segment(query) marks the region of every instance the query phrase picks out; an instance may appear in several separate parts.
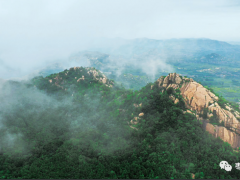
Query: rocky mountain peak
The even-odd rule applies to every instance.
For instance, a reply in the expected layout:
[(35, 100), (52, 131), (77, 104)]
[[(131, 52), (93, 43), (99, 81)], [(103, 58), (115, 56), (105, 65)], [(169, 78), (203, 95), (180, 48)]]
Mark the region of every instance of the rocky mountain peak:
[(215, 103), (217, 104), (218, 98), (218, 97), (198, 83), (191, 78), (187, 78), (183, 77), (178, 74), (174, 73), (170, 73), (169, 75), (165, 77), (161, 77), (157, 80), (158, 84), (158, 87), (164, 87), (167, 89), (171, 87), (175, 89), (179, 88), (184, 99), (187, 107), (192, 110), (195, 110), (200, 113), (202, 112), (204, 108), (208, 108), (211, 105)]
[[(109, 87), (113, 87), (114, 83), (114, 82), (108, 79), (102, 72), (91, 67), (87, 68), (79, 67), (73, 67), (68, 70), (66, 70), (62, 72), (48, 76), (48, 77), (45, 78), (48, 79), (49, 83), (55, 84), (57, 86), (63, 89), (64, 89), (63, 85), (65, 84), (65, 80), (63, 80), (67, 78), (70, 79), (75, 79), (73, 80), (77, 83), (80, 83), (81, 81), (85, 81), (88, 79), (91, 79), (97, 81), (102, 83), (106, 86)], [(91, 82), (91, 80), (90, 80), (90, 84)]]
[[(193, 111), (197, 118), (202, 121), (206, 122), (205, 127), (206, 130), (216, 137), (219, 137), (230, 144), (233, 148), (240, 147), (240, 136), (237, 134), (240, 134), (240, 123), (237, 118), (239, 116), (239, 112), (235, 111), (227, 104), (223, 109), (218, 103), (219, 98), (214, 94), (200, 84), (195, 81), (191, 78), (187, 78), (183, 77), (178, 74), (174, 73), (170, 73), (167, 77), (160, 77), (157, 81), (158, 87), (164, 87), (167, 89), (171, 87), (175, 89), (180, 89), (180, 93), (184, 99), (186, 107), (190, 110)], [(210, 124), (208, 119), (215, 115), (216, 115), (219, 121), (219, 123), (223, 122), (224, 127), (219, 126)], [(204, 119), (199, 117), (204, 113), (204, 110), (207, 110), (207, 118)], [(177, 100), (172, 97), (169, 97), (174, 101)]]

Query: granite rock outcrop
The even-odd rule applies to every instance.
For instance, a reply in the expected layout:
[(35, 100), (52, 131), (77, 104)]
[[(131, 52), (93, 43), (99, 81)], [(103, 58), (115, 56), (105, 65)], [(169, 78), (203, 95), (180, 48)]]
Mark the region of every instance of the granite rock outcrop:
[[(87, 77), (81, 74), (80, 77), (74, 77), (74, 80), (78, 83), (82, 82), (80, 81), (85, 81), (85, 79), (90, 77), (92, 79), (98, 81), (102, 83), (106, 86), (109, 87), (113, 87), (114, 83), (114, 82), (108, 80), (106, 76), (98, 70), (97, 70), (94, 68), (85, 68), (87, 71)], [(53, 84), (59, 87), (59, 88), (68, 90), (63, 87), (65, 83), (65, 81), (63, 79), (62, 74), (61, 76), (59, 72), (53, 79), (48, 79), (49, 83)], [(69, 71), (79, 71), (80, 74), (82, 73), (83, 69), (80, 67), (73, 67), (66, 71), (64, 71), (64, 75), (68, 77)]]
[[(227, 108), (222, 108), (218, 103), (219, 98), (214, 94), (200, 84), (195, 81), (191, 78), (186, 78), (182, 77), (178, 74), (174, 73), (170, 73), (167, 77), (161, 77), (156, 81), (159, 88), (163, 87), (167, 89), (171, 87), (175, 89), (180, 89), (180, 93), (184, 100), (186, 106), (189, 110), (186, 112), (190, 113), (191, 111), (195, 112), (194, 115), (200, 120), (202, 120), (199, 115), (203, 114), (205, 108), (208, 111), (207, 116), (208, 119), (214, 115), (216, 115), (219, 120), (219, 123), (223, 122), (224, 127), (213, 125), (207, 122), (205, 128), (205, 129), (215, 137), (220, 137), (223, 141), (227, 142), (234, 148), (240, 147), (240, 136), (237, 134), (240, 134), (240, 123), (237, 118), (240, 114), (239, 112), (232, 109), (229, 104), (225, 106)], [(169, 97), (175, 102), (173, 103), (178, 103), (175, 97), (171, 96)]]

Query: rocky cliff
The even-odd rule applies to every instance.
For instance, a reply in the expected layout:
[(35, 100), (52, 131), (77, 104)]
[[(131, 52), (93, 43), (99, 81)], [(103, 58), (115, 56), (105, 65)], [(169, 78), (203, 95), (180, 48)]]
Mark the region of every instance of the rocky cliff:
[[(206, 122), (204, 128), (215, 137), (220, 137), (223, 141), (227, 142), (234, 148), (240, 147), (240, 136), (237, 134), (240, 134), (240, 123), (237, 119), (239, 116), (239, 112), (232, 109), (231, 106), (226, 104), (224, 108), (220, 107), (218, 103), (219, 98), (207, 89), (200, 84), (196, 82), (190, 78), (184, 78), (175, 73), (170, 73), (168, 76), (164, 77), (163, 76), (158, 79), (157, 82), (158, 87), (165, 87), (167, 90), (170, 86), (177, 90), (179, 88), (182, 96), (183, 96), (185, 103), (189, 113), (193, 113), (198, 119), (203, 121), (204, 119), (199, 116), (203, 114), (205, 108), (207, 111), (207, 115)], [(223, 122), (224, 126), (213, 125), (209, 123), (209, 118), (214, 115), (216, 115), (219, 121), (219, 123)], [(175, 102), (173, 103), (178, 103), (178, 99), (173, 96), (169, 97)]]

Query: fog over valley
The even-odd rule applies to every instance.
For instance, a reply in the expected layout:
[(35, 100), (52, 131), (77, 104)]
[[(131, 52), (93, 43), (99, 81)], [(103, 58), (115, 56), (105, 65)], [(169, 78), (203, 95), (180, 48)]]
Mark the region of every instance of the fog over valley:
[(239, 32), (240, 2), (236, 0), (201, 0), (196, 1), (184, 0), (180, 1), (168, 0), (86, 0), (0, 0), (0, 179), (126, 179), (240, 179), (240, 153), (240, 39)]
[(98, 1), (94, 0), (84, 1), (71, 0), (67, 2), (63, 0), (57, 1), (53, 0), (49, 1), (44, 0), (40, 1), (30, 2), (26, 0), (17, 1), (11, 0), (8, 1), (0, 0), (0, 22), (1, 26), (0, 35), (1, 42), (0, 43), (1, 77), (6, 79), (11, 78), (17, 78), (25, 76), (53, 61), (60, 60), (67, 60), (71, 54), (76, 52), (90, 49), (94, 47), (99, 49), (108, 48), (114, 49), (114, 46), (122, 43), (129, 39), (141, 38), (158, 39), (187, 38), (207, 38), (222, 41), (240, 41), (238, 36), (239, 26), (237, 22), (237, 17), (239, 17), (239, 2), (234, 0), (204, 1), (193, 2), (188, 0), (177, 2), (174, 1), (152, 0), (150, 4), (147, 0), (138, 0), (115, 2), (108, 0)]

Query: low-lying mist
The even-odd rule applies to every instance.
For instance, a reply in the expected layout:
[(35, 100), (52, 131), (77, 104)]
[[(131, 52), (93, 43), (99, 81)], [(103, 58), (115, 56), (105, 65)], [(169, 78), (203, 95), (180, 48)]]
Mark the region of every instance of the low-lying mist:
[(112, 153), (120, 147), (122, 148), (127, 147), (127, 139), (125, 142), (117, 141), (113, 138), (120, 137), (125, 137), (126, 140), (129, 135), (126, 130), (128, 127), (122, 123), (117, 123), (113, 119), (109, 118), (111, 110), (105, 109), (107, 103), (101, 102), (101, 97), (100, 93), (91, 94), (91, 92), (87, 93), (83, 96), (79, 96), (81, 101), (75, 102), (72, 100), (78, 96), (78, 92), (74, 91), (72, 86), (67, 91), (71, 94), (60, 98), (56, 95), (47, 94), (45, 91), (39, 90), (28, 81), (23, 81), (19, 82), (15, 81), (7, 81), (0, 84), (0, 134), (0, 153), (8, 153), (18, 155), (23, 155), (30, 154), (38, 150), (36, 148), (44, 147), (56, 139), (62, 142), (73, 141), (78, 141), (77, 139), (81, 138), (81, 143), (79, 143), (80, 149), (83, 148), (83, 144), (93, 146), (96, 141), (101, 141), (104, 143), (96, 146), (96, 153), (98, 148), (105, 149), (105, 154)]

